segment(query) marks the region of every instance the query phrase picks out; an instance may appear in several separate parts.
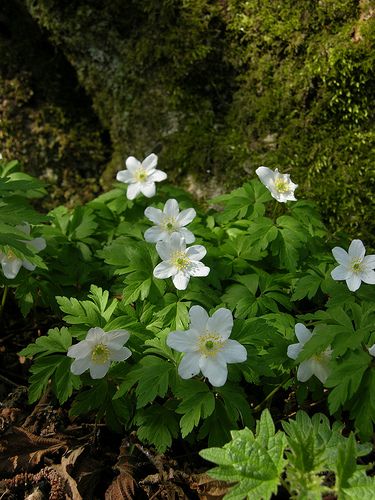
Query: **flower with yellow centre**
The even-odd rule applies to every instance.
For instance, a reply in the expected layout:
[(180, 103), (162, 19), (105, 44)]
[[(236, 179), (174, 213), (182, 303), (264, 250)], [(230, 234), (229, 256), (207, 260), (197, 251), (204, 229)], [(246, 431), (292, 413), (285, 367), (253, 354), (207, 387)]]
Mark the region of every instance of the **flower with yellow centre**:
[(292, 182), (289, 174), (280, 174), (277, 168), (273, 171), (267, 167), (262, 166), (256, 169), (256, 173), (261, 181), (270, 192), (273, 198), (280, 202), (292, 201), (296, 201), (294, 194), (294, 192), (298, 185)]
[(179, 352), (185, 353), (178, 367), (178, 373), (184, 379), (189, 379), (201, 372), (214, 387), (224, 386), (228, 376), (227, 364), (243, 362), (247, 359), (247, 352), (244, 346), (229, 337), (233, 327), (233, 317), (230, 309), (220, 308), (210, 318), (202, 306), (192, 306), (189, 312), (190, 320), (190, 328), (186, 331), (175, 331), (168, 334), (167, 345)]
[[(8, 279), (15, 279), (22, 266), (28, 270), (32, 271), (37, 267), (27, 260), (23, 260), (15, 255), (12, 250), (8, 250), (6, 254), (0, 251), (0, 262), (4, 276)], [(38, 252), (42, 250), (46, 247), (46, 243), (45, 238), (39, 237), (32, 240), (24, 240), (23, 243), (30, 245)], [(29, 223), (24, 223), (26, 224), (16, 226), (17, 230), (18, 229), (29, 236), (31, 229)]]
[[(327, 347), (324, 351), (316, 354), (309, 359), (302, 362), (299, 366), (297, 372), (297, 379), (302, 382), (305, 382), (314, 375), (324, 384), (330, 373), (329, 364), (331, 357), (332, 351), (330, 347)], [(301, 323), (297, 323), (295, 326), (295, 333), (299, 342), (288, 346), (287, 353), (288, 357), (295, 360), (303, 349), (304, 345), (311, 339), (313, 333)]]
[(151, 207), (146, 208), (145, 212), (145, 216), (156, 225), (155, 225), (145, 231), (144, 237), (147, 242), (155, 243), (158, 241), (165, 241), (169, 240), (172, 234), (177, 233), (184, 238), (187, 244), (194, 242), (195, 238), (192, 232), (188, 230), (185, 226), (191, 222), (196, 217), (196, 211), (191, 207), (180, 212), (178, 202), (174, 199), (169, 199), (165, 204), (163, 210), (158, 209)]
[(128, 348), (123, 346), (129, 338), (129, 332), (122, 330), (111, 331), (106, 333), (100, 327), (90, 328), (87, 334), (86, 339), (70, 347), (67, 353), (70, 358), (75, 358), (71, 365), (71, 370), (73, 374), (80, 375), (89, 369), (91, 378), (96, 379), (103, 378), (108, 371), (112, 361), (123, 361), (130, 357), (131, 352)]
[(140, 193), (149, 198), (154, 196), (156, 191), (155, 182), (159, 182), (164, 180), (168, 177), (165, 172), (156, 169), (158, 158), (153, 152), (141, 162), (132, 156), (128, 157), (126, 161), (126, 165), (127, 169), (119, 171), (116, 176), (116, 179), (121, 182), (128, 184), (127, 193), (127, 198), (132, 201)]
[(200, 261), (206, 254), (206, 249), (201, 245), (196, 245), (186, 248), (186, 244), (185, 239), (177, 232), (173, 233), (168, 241), (160, 241), (156, 243), (156, 249), (162, 260), (155, 268), (153, 273), (154, 277), (161, 279), (172, 277), (173, 284), (179, 290), (185, 290), (191, 277), (200, 277), (207, 276), (211, 270)]
[(356, 239), (351, 242), (347, 253), (342, 247), (336, 247), (332, 249), (332, 253), (339, 265), (332, 270), (331, 277), (335, 280), (345, 280), (350, 291), (356, 291), (360, 286), (362, 281), (368, 284), (375, 284), (375, 255), (371, 255), (365, 256), (366, 251), (363, 243), (360, 239)]

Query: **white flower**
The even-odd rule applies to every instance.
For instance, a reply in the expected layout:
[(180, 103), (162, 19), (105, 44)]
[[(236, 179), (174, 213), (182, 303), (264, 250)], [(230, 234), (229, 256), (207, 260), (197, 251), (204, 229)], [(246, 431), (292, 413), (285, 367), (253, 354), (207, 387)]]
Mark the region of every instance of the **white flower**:
[[(0, 261), (2, 269), (4, 276), (8, 279), (15, 279), (19, 271), (22, 266), (28, 270), (33, 271), (36, 267), (35, 265), (26, 260), (19, 259), (10, 249), (6, 254), (0, 251)], [(44, 238), (40, 237), (31, 240), (26, 240), (22, 242), (30, 245), (34, 247), (38, 252), (42, 250), (46, 247), (46, 242)], [(29, 236), (30, 232), (30, 225), (26, 223), (27, 224), (15, 226), (16, 228), (22, 231)]]
[(256, 173), (261, 181), (270, 192), (273, 198), (280, 202), (285, 202), (289, 200), (296, 201), (294, 194), (294, 192), (298, 185), (292, 182), (289, 174), (283, 174), (279, 173), (277, 167), (274, 171), (266, 167), (262, 166), (256, 169)]
[(108, 371), (112, 361), (123, 361), (130, 357), (132, 353), (128, 348), (123, 346), (129, 338), (129, 332), (122, 330), (116, 330), (105, 333), (100, 327), (90, 328), (87, 334), (86, 339), (72, 346), (68, 349), (67, 356), (75, 359), (71, 365), (71, 372), (76, 375), (80, 375), (88, 369), (90, 370), (90, 376), (94, 379), (103, 378)]
[(169, 241), (160, 241), (156, 243), (156, 249), (162, 260), (155, 268), (153, 272), (154, 277), (161, 279), (172, 277), (173, 283), (178, 290), (184, 290), (186, 289), (191, 276), (196, 277), (200, 277), (207, 276), (211, 269), (199, 261), (206, 255), (206, 250), (204, 246), (200, 245), (196, 245), (186, 248), (186, 243), (183, 237), (176, 233), (171, 235)]
[(176, 331), (169, 334), (167, 340), (167, 346), (185, 354), (178, 368), (179, 375), (184, 379), (188, 379), (196, 375), (200, 372), (206, 377), (213, 386), (218, 387), (223, 386), (227, 379), (227, 363), (235, 363), (244, 362), (247, 358), (247, 352), (244, 346), (238, 342), (229, 338), (233, 325), (233, 318), (230, 310), (223, 308), (218, 309), (211, 318), (201, 306), (192, 306), (189, 312), (190, 320), (190, 328), (186, 331)]
[(373, 344), (369, 349), (368, 347), (368, 351), (370, 355), (375, 357), (375, 344)]
[(168, 177), (165, 172), (156, 169), (158, 157), (153, 152), (141, 162), (132, 156), (128, 157), (126, 161), (126, 170), (119, 171), (116, 176), (116, 180), (129, 184), (127, 190), (127, 199), (132, 200), (140, 193), (144, 194), (145, 196), (149, 198), (154, 196), (156, 191), (155, 182), (159, 182), (164, 180)]
[(146, 230), (144, 236), (146, 241), (149, 242), (154, 243), (158, 241), (165, 241), (169, 240), (170, 236), (175, 233), (179, 234), (184, 238), (186, 243), (191, 244), (195, 239), (193, 233), (184, 227), (194, 219), (196, 215), (196, 211), (192, 208), (187, 209), (180, 212), (178, 202), (174, 199), (169, 199), (165, 204), (163, 211), (149, 206), (144, 212), (146, 217), (157, 225), (154, 226)]
[[(331, 357), (332, 351), (329, 346), (326, 350), (301, 363), (297, 371), (297, 379), (302, 382), (306, 382), (313, 374), (324, 384), (329, 375), (329, 362)], [(299, 342), (288, 346), (287, 353), (288, 357), (295, 360), (303, 349), (304, 345), (311, 339), (313, 333), (301, 323), (297, 323), (295, 326), (295, 333)]]
[(365, 248), (361, 240), (356, 239), (351, 242), (347, 253), (342, 247), (335, 247), (332, 251), (333, 256), (340, 265), (332, 270), (331, 275), (334, 280), (345, 280), (350, 291), (356, 291), (360, 286), (362, 281), (368, 284), (375, 284), (375, 255), (371, 255), (365, 256)]

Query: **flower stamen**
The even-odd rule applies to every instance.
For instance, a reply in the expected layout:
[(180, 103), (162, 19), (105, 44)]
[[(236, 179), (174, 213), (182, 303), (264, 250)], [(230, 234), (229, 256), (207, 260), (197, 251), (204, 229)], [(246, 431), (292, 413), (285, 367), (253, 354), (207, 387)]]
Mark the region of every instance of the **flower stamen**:
[(208, 333), (199, 338), (198, 348), (202, 355), (213, 357), (215, 357), (220, 350), (225, 346), (225, 342), (221, 336), (214, 333)]
[(191, 262), (189, 258), (187, 256), (185, 252), (178, 251), (173, 254), (172, 259), (171, 259), (173, 264), (179, 271), (183, 271), (187, 269), (189, 266)]
[(139, 182), (144, 182), (146, 181), (148, 176), (146, 171), (143, 167), (137, 169), (134, 175), (134, 178)]
[(91, 358), (92, 362), (98, 364), (102, 364), (106, 363), (109, 359), (110, 355), (110, 352), (108, 346), (104, 344), (97, 344), (93, 350), (92, 349)]
[(351, 266), (353, 272), (356, 273), (362, 272), (362, 261), (361, 259), (357, 259), (352, 261)]
[(280, 193), (286, 193), (290, 190), (288, 181), (285, 180), (281, 178), (279, 178), (275, 180), (275, 186), (276, 190)]

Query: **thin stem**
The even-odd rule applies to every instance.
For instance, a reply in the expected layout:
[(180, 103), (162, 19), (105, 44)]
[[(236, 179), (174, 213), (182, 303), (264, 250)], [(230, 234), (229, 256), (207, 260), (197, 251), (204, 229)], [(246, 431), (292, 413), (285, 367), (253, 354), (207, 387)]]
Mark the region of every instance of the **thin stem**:
[(274, 202), (274, 207), (273, 212), (271, 218), (273, 221), (274, 222), (276, 223), (276, 214), (278, 209), (279, 203), (276, 199)]
[(0, 317), (2, 316), (5, 304), (8, 291), (8, 287), (6, 284), (4, 287), (3, 296), (2, 294), (2, 299), (0, 307)]
[(270, 400), (279, 389), (286, 383), (290, 380), (289, 376), (277, 386), (266, 396), (264, 400), (255, 407), (253, 411), (256, 412), (260, 411), (260, 410), (265, 403)]

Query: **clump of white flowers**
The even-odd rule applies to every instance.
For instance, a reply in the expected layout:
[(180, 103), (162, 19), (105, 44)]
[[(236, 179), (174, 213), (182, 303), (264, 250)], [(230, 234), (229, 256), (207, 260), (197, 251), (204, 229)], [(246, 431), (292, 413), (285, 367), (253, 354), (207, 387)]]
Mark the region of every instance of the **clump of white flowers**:
[(189, 244), (195, 241), (194, 234), (185, 227), (187, 225), (196, 217), (196, 211), (191, 207), (180, 212), (178, 202), (174, 199), (169, 199), (165, 204), (163, 210), (158, 209), (151, 207), (146, 208), (145, 213), (146, 217), (155, 224), (155, 225), (145, 231), (144, 237), (147, 242), (155, 243), (159, 241), (168, 241), (172, 234), (177, 233), (184, 238), (186, 243)]
[(130, 357), (132, 353), (128, 348), (123, 346), (129, 338), (129, 332), (122, 330), (117, 330), (106, 332), (102, 329), (98, 327), (94, 327), (89, 330), (85, 340), (81, 341), (77, 344), (72, 346), (68, 349), (67, 356), (75, 358), (71, 365), (71, 370), (73, 374), (80, 375), (89, 369), (90, 375), (93, 379), (99, 379), (105, 376), (109, 369), (112, 361), (123, 361)]
[(339, 265), (331, 271), (331, 275), (334, 280), (345, 280), (350, 291), (356, 291), (360, 286), (362, 281), (368, 284), (375, 284), (375, 255), (371, 255), (365, 256), (366, 251), (363, 243), (360, 239), (356, 239), (351, 242), (347, 253), (342, 247), (336, 247), (332, 249), (332, 253)]
[(260, 166), (262, 167), (257, 168), (256, 173), (261, 181), (270, 192), (273, 198), (280, 202), (296, 201), (294, 194), (294, 192), (298, 185), (292, 182), (289, 174), (285, 174), (279, 173), (277, 167), (274, 171), (264, 166)]
[(175, 331), (170, 333), (167, 339), (167, 346), (185, 354), (179, 365), (178, 372), (183, 379), (189, 379), (201, 372), (214, 387), (224, 386), (228, 376), (227, 364), (244, 362), (247, 358), (247, 352), (244, 346), (233, 339), (229, 339), (233, 326), (233, 319), (231, 311), (225, 308), (220, 308), (210, 317), (202, 307), (196, 305), (191, 307), (189, 312), (190, 320), (190, 328), (186, 331)]
[(155, 182), (159, 182), (164, 180), (168, 177), (165, 172), (156, 169), (158, 158), (156, 154), (152, 153), (141, 162), (132, 156), (128, 157), (126, 160), (126, 170), (122, 170), (117, 173), (116, 178), (119, 181), (128, 184), (127, 193), (127, 198), (132, 201), (140, 193), (149, 198), (154, 196), (156, 191)]
[(160, 241), (156, 243), (156, 249), (162, 260), (155, 268), (153, 272), (154, 277), (161, 279), (172, 277), (173, 284), (179, 290), (185, 290), (191, 277), (203, 277), (209, 275), (210, 268), (206, 266), (200, 261), (206, 254), (206, 250), (204, 246), (200, 245), (196, 245), (186, 248), (186, 240), (177, 233), (173, 233), (168, 241)]
[[(302, 382), (305, 382), (314, 375), (324, 384), (329, 375), (330, 371), (329, 366), (329, 362), (331, 358), (332, 351), (330, 347), (324, 350), (324, 351), (313, 356), (309, 359), (302, 362), (299, 366), (297, 372), (297, 379)], [(295, 326), (295, 333), (299, 342), (288, 346), (287, 353), (288, 357), (295, 360), (303, 349), (305, 344), (311, 339), (313, 333), (301, 323), (297, 323)]]
[[(0, 252), (0, 262), (4, 276), (8, 279), (15, 279), (22, 266), (28, 270), (32, 271), (37, 267), (27, 260), (23, 260), (15, 255), (10, 249), (7, 253)], [(46, 242), (44, 238), (40, 237), (31, 240), (25, 240), (24, 243), (32, 246), (38, 252), (46, 248)], [(15, 227), (30, 236), (30, 224), (26, 223), (23, 225), (19, 225)]]

